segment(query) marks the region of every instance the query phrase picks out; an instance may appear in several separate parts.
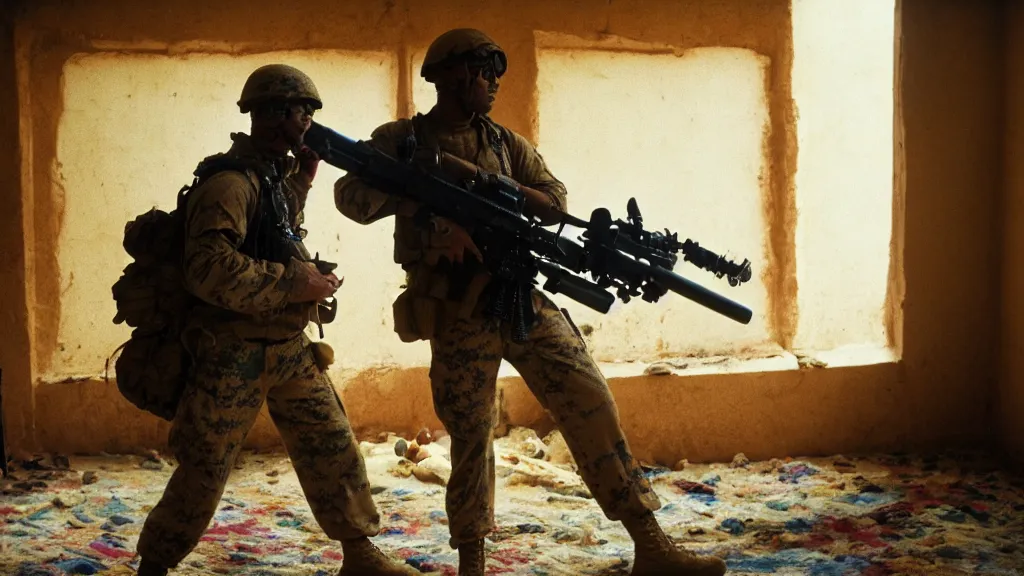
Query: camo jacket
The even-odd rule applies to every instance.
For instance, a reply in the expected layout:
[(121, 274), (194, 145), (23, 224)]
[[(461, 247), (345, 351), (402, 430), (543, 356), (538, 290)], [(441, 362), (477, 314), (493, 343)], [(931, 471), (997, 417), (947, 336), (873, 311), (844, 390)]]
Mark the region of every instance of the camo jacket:
[[(485, 171), (504, 174), (521, 184), (535, 189), (549, 196), (557, 208), (567, 210), (567, 192), (565, 186), (554, 176), (537, 150), (526, 138), (486, 117), (479, 116), (464, 124), (455, 126), (443, 126), (431, 113), (385, 123), (373, 131), (367, 144), (395, 158), (401, 142), (409, 135), (414, 135), (419, 146), (436, 147), (445, 152), (475, 164)], [(446, 262), (436, 266), (428, 266), (423, 260), (424, 252), (431, 247), (431, 232), (416, 225), (411, 217), (396, 215), (400, 198), (377, 190), (355, 175), (345, 175), (335, 183), (334, 194), (336, 206), (345, 217), (362, 224), (369, 224), (394, 215), (394, 260), (407, 271), (407, 288), (417, 295), (443, 301), (465, 313), (477, 309), (478, 299), (487, 283), (479, 280), (485, 273), (471, 265), (452, 265)]]
[[(209, 330), (228, 330), (245, 339), (287, 340), (301, 333), (309, 323), (310, 305), (289, 303), (296, 263), (284, 264), (251, 258), (239, 251), (250, 224), (257, 216), (259, 182), (255, 175), (226, 170), (213, 175), (189, 193), (186, 207), (184, 261), (184, 282), (188, 290), (201, 301), (192, 309), (190, 324), (198, 324)], [(303, 210), (312, 181), (298, 169), (298, 163), (292, 156), (280, 160), (279, 168), (285, 176), (282, 184), (289, 207), (292, 227), (302, 236)], [(258, 153), (247, 134), (237, 133), (231, 135), (233, 143), (227, 154), (273, 162)]]

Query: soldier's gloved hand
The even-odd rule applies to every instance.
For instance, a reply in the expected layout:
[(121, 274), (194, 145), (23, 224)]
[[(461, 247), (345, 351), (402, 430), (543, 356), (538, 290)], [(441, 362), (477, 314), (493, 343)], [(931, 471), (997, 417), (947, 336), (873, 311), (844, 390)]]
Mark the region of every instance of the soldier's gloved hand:
[(319, 272), (314, 264), (310, 262), (296, 262), (289, 302), (316, 302), (331, 297), (340, 287), (343, 281), (338, 279), (334, 273), (324, 275)]
[(413, 163), (422, 167), (432, 169), (440, 166), (441, 152), (438, 147), (419, 146), (414, 151), (412, 157)]
[(300, 171), (312, 182), (315, 177), (319, 164), (320, 159), (317, 153), (307, 146), (303, 145), (296, 154), (300, 167)]
[(467, 251), (481, 262), (483, 262), (482, 254), (469, 234), (463, 227), (446, 218), (436, 217), (432, 219), (434, 230), (429, 236), (429, 246), (425, 252), (427, 263), (431, 265), (436, 265), (438, 260), (443, 257), (454, 263), (463, 263)]

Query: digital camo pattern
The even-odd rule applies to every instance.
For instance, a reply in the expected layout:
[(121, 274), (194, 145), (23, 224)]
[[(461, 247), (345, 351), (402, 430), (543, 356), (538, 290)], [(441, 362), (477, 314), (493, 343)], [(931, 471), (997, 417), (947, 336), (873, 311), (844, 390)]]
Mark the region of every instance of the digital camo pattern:
[[(632, 454), (620, 426), (617, 411), (606, 382), (573, 326), (557, 307), (539, 291), (533, 292), (537, 318), (527, 342), (512, 343), (508, 327), (481, 317), (479, 302), (460, 301), (453, 307), (449, 301), (438, 307), (436, 330), (426, 329), (433, 350), (430, 373), (435, 410), (452, 438), (452, 473), (446, 496), (452, 547), (481, 538), (492, 530), (494, 510), (494, 457), (492, 444), (495, 419), (496, 378), (502, 357), (514, 365), (536, 397), (554, 418), (574, 456), (581, 475), (607, 516), (613, 520), (643, 516), (661, 505)], [(386, 123), (373, 131), (369, 144), (386, 154), (395, 155), (400, 141), (413, 132), (419, 145), (436, 148), (499, 174), (504, 163), (515, 181), (547, 194), (558, 209), (567, 210), (566, 187), (550, 172), (539, 152), (520, 135), (481, 118), (459, 127), (442, 127), (429, 115)], [(452, 275), (423, 265), (423, 255), (430, 245), (429, 234), (415, 227), (412, 218), (397, 216), (395, 226), (395, 260), (408, 270), (408, 300), (419, 307), (448, 289)], [(364, 225), (396, 214), (398, 199), (375, 189), (354, 175), (346, 175), (335, 183), (335, 206), (347, 217)], [(502, 161), (489, 144), (487, 130), (500, 129), (506, 158)], [(417, 312), (395, 309), (396, 332)], [(450, 314), (452, 308), (474, 314)], [(472, 298), (480, 291), (466, 291)]]
[(512, 343), (507, 327), (486, 319), (463, 319), (450, 322), (433, 342), (430, 374), (435, 411), (452, 438), (451, 451), (453, 470), (446, 493), (452, 547), (483, 537), (492, 530), (494, 514), (494, 473), (493, 430), (495, 422), (496, 378), (502, 358), (514, 366), (543, 407), (552, 415), (572, 453), (584, 480), (609, 520), (643, 516), (647, 511), (660, 508), (660, 502), (631, 452), (620, 427), (617, 410), (605, 380), (582, 341), (562, 312), (544, 294), (534, 291), (537, 320), (526, 343)]
[(303, 334), (281, 344), (265, 344), (245, 341), (229, 333), (204, 333), (199, 339), (194, 376), (183, 395), (170, 434), (170, 446), (179, 462), (159, 503), (149, 514), (139, 539), (138, 550), (144, 559), (169, 567), (176, 566), (195, 546), (213, 518), (238, 453), (266, 400), (270, 415), (282, 438), (314, 517), (329, 538), (340, 540), (377, 535), (380, 518), (371, 497), (365, 465), (344, 409), (328, 377), (316, 367), (309, 340)]
[[(286, 264), (254, 259), (239, 251), (255, 217), (259, 202), (257, 183), (247, 175), (236, 171), (224, 171), (212, 176), (189, 194), (186, 213), (186, 231), (183, 261), (185, 284), (189, 291), (202, 301), (191, 312), (195, 322), (229, 328), (238, 335), (249, 338), (286, 339), (297, 335), (309, 324), (310, 304), (289, 304), (288, 300), (292, 287), (295, 263)], [(297, 164), (293, 161), (285, 166), (284, 190), (289, 206), (293, 228), (299, 228), (303, 219), (303, 211), (310, 184), (307, 178), (297, 171)], [(234, 144), (228, 153), (242, 158), (259, 158), (246, 134), (232, 134)]]

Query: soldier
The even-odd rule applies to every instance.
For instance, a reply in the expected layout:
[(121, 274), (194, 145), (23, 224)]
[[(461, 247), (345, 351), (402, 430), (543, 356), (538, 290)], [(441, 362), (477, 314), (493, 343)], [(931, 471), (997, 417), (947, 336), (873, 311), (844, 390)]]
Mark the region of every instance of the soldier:
[[(429, 340), (432, 353), (430, 375), (435, 411), (450, 434), (453, 470), (446, 495), (452, 547), (459, 550), (459, 575), (484, 575), (485, 563), (483, 539), (492, 529), (494, 512), (494, 468), (493, 435), (497, 373), (503, 357), (516, 368), (540, 403), (552, 414), (579, 466), (580, 473), (608, 518), (621, 521), (635, 542), (634, 575), (674, 574), (700, 576), (725, 574), (725, 562), (715, 557), (699, 557), (675, 546), (652, 514), (661, 504), (631, 453), (619, 423), (617, 410), (604, 378), (568, 317), (540, 291), (532, 291), (535, 319), (526, 343), (512, 341), (509, 327), (483, 314), (488, 294), (488, 278), (470, 232), (441, 217), (419, 227), (416, 202), (382, 193), (354, 175), (347, 175), (335, 182), (336, 207), (347, 217), (364, 225), (395, 215), (395, 259), (407, 272), (406, 290), (394, 302), (395, 329), (403, 341)], [(457, 28), (438, 37), (428, 49), (420, 74), (437, 89), (437, 103), (428, 113), (384, 124), (374, 131), (368, 144), (394, 157), (408, 136), (414, 136), (419, 147), (413, 157), (426, 160), (424, 167), (448, 175), (470, 166), (469, 177), (496, 173), (515, 180), (527, 198), (527, 210), (550, 226), (566, 208), (566, 189), (552, 174), (534, 147), (523, 137), (488, 118), (507, 61), (504, 51), (482, 31)]]
[(265, 401), (282, 437), (316, 521), (330, 538), (341, 541), (344, 558), (340, 574), (391, 576), (420, 574), (412, 568), (390, 560), (367, 539), (379, 532), (379, 516), (371, 497), (365, 465), (340, 400), (304, 330), (319, 302), (333, 295), (341, 283), (333, 273), (321, 274), (302, 245), (302, 211), (320, 159), (301, 144), (314, 111), (323, 107), (315, 86), (306, 74), (288, 65), (267, 65), (250, 73), (238, 103), (241, 112), (251, 115), (251, 134), (235, 133), (230, 151), (205, 159), (196, 172), (200, 182), (185, 198), (184, 285), (196, 299), (183, 333), (194, 366), (172, 424), (169, 441), (179, 463), (157, 505), (148, 515), (138, 543), (141, 576), (165, 575), (193, 550), (213, 517), (238, 454)]

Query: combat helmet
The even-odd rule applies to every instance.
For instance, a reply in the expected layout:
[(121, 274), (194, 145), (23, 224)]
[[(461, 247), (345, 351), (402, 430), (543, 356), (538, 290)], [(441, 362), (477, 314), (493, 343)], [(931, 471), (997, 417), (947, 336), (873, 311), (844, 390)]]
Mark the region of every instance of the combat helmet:
[(468, 28), (461, 28), (448, 31), (436, 38), (428, 48), (419, 74), (429, 82), (433, 82), (433, 71), (439, 67), (463, 59), (472, 67), (481, 67), (491, 64), (496, 77), (501, 77), (507, 69), (507, 56), (498, 44), (486, 34), (480, 30)]
[(315, 85), (308, 75), (294, 67), (283, 64), (269, 64), (256, 69), (249, 75), (243, 88), (238, 104), (241, 113), (247, 113), (252, 110), (253, 105), (263, 101), (276, 99), (294, 101), (303, 101), (312, 105), (315, 110), (322, 108), (322, 102)]

